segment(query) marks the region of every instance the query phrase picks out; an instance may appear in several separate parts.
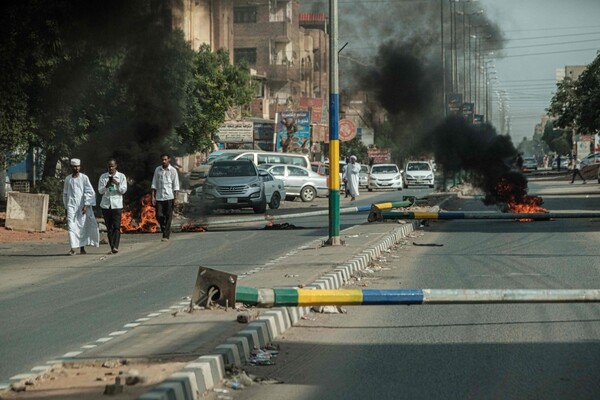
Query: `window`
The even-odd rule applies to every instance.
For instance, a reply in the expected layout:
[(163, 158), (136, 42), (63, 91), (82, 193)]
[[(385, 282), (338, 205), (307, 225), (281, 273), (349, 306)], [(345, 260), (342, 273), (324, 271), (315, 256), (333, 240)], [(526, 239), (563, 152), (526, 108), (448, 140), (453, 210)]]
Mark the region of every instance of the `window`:
[(290, 176), (306, 176), (309, 174), (304, 170), (292, 166), (288, 166), (289, 177)]
[(238, 64), (244, 60), (249, 64), (252, 65), (256, 64), (257, 58), (257, 48), (238, 48), (234, 50), (234, 64)]
[(270, 171), (274, 176), (284, 176), (285, 174), (285, 166), (275, 166), (277, 167), (273, 167)]
[(257, 7), (234, 7), (234, 23), (257, 23)]

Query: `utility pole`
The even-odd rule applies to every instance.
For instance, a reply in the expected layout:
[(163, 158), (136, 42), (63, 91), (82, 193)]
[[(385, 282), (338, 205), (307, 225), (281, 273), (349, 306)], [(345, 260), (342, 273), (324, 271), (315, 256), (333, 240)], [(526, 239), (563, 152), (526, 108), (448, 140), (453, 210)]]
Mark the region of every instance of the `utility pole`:
[(329, 8), (330, 22), (330, 52), (329, 84), (330, 94), (329, 119), (329, 165), (330, 169), (329, 174), (329, 238), (326, 244), (334, 246), (343, 244), (340, 238), (340, 190), (339, 161), (339, 96), (338, 33), (338, 4), (337, 0), (330, 0)]

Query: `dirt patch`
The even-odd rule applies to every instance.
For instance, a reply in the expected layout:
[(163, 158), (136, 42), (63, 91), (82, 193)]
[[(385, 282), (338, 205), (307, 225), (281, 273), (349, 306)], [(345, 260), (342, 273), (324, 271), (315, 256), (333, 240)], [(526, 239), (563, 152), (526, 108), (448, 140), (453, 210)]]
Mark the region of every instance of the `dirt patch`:
[(45, 232), (40, 232), (21, 230), (15, 230), (7, 229), (5, 226), (6, 212), (0, 212), (0, 242), (28, 242), (37, 241), (60, 242), (66, 242), (67, 240), (66, 230), (53, 226), (51, 219), (48, 224)]
[[(179, 370), (185, 367), (186, 362), (145, 361), (113, 360), (115, 361), (99, 361), (80, 363), (57, 364), (47, 371), (34, 377), (28, 378), (12, 385), (12, 389), (0, 391), (0, 398), (4, 400), (12, 399), (27, 400), (37, 399), (52, 400), (67, 400), (84, 399), (88, 400), (125, 399), (135, 399)], [(115, 384), (118, 379), (120, 384)]]

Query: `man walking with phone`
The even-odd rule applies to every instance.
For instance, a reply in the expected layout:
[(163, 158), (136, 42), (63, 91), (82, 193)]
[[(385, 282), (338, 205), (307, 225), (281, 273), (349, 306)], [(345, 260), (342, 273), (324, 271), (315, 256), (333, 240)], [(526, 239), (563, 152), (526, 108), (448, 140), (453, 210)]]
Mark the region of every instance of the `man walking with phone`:
[(180, 189), (178, 174), (177, 170), (170, 164), (171, 157), (166, 153), (161, 155), (161, 165), (155, 169), (151, 185), (152, 195), (152, 205), (156, 207), (156, 217), (161, 228), (162, 236), (162, 241), (168, 241), (170, 237), (173, 212), (176, 201), (177, 193)]
[(118, 253), (120, 238), (120, 229), (123, 204), (123, 196), (127, 189), (127, 181), (125, 175), (117, 170), (117, 163), (115, 159), (109, 159), (107, 166), (108, 171), (102, 174), (99, 179), (98, 190), (102, 197), (100, 205), (107, 229), (107, 232), (110, 249), (109, 254), (114, 254)]

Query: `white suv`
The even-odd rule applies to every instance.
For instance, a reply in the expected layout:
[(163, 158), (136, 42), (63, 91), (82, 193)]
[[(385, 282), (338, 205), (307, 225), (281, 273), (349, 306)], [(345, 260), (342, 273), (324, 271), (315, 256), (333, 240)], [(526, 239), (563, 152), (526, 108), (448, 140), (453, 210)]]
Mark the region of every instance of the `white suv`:
[(405, 186), (408, 187), (411, 185), (427, 185), (431, 188), (435, 187), (434, 186), (434, 173), (433, 169), (431, 165), (428, 161), (409, 161), (406, 165), (406, 169), (404, 170), (404, 174)]

